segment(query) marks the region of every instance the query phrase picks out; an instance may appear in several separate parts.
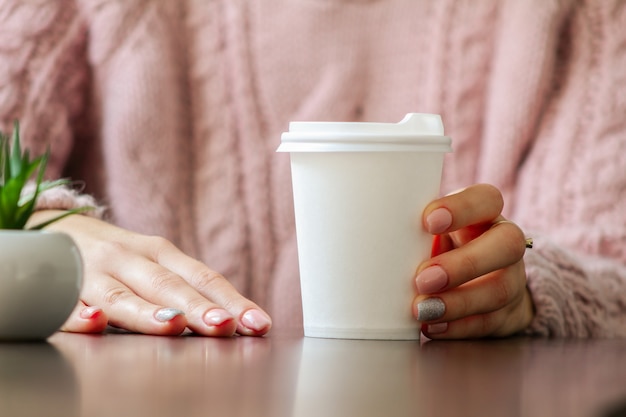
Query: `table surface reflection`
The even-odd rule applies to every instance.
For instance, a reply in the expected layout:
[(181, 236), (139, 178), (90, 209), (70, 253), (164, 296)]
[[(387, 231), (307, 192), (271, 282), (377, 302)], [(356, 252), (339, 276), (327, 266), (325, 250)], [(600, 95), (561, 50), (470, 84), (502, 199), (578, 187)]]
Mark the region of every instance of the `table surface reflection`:
[(626, 415), (626, 340), (572, 340), (517, 338), (498, 340), (440, 342), (363, 341), (304, 338), (297, 334), (275, 332), (264, 338), (239, 337), (219, 339), (188, 336), (170, 338), (130, 334), (85, 335), (57, 333), (45, 343), (18, 344), (0, 343), (0, 417), (37, 416), (151, 416), (272, 416), (364, 416), (609, 416)]

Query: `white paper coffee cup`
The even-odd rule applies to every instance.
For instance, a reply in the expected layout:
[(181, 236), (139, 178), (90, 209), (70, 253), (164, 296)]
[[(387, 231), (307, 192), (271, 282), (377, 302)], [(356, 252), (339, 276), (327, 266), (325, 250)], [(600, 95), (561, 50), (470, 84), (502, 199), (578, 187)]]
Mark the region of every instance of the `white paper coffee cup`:
[(421, 214), (426, 205), (438, 196), (440, 184), (444, 154), (451, 151), (451, 139), (445, 136), (439, 115), (411, 113), (398, 123), (291, 122), (288, 132), (283, 133), (278, 151), (290, 153), (305, 336), (356, 339), (419, 339), (419, 325), (412, 313), (411, 305), (415, 296), (414, 275), (418, 264), (429, 256), (432, 238), (421, 226)]

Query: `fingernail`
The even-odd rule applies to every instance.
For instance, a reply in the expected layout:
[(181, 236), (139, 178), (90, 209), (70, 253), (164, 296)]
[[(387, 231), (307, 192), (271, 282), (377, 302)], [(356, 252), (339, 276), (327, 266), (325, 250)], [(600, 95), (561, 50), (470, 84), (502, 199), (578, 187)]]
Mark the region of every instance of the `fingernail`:
[(80, 313), (80, 317), (83, 319), (92, 319), (96, 317), (104, 311), (100, 307), (89, 306), (82, 309)]
[(467, 187), (463, 187), (452, 191), (445, 195), (448, 196), (449, 196), (461, 193), (462, 192), (467, 189)]
[(205, 314), (203, 318), (205, 323), (210, 326), (220, 326), (226, 323), (226, 322), (234, 320), (233, 316), (225, 310), (221, 309), (212, 309)]
[(416, 285), (420, 294), (430, 294), (435, 293), (445, 288), (448, 282), (448, 277), (446, 272), (440, 266), (434, 265), (436, 266), (431, 266), (425, 269), (416, 276)]
[(426, 218), (427, 228), (429, 233), (434, 234), (439, 234), (444, 232), (451, 226), (452, 222), (452, 215), (448, 209), (442, 208), (438, 208), (431, 212)]
[(435, 334), (444, 333), (448, 328), (448, 323), (444, 322), (443, 323), (439, 323), (431, 324), (427, 325), (426, 329), (426, 333), (431, 334)]
[(417, 304), (417, 312), (418, 310), (417, 319), (419, 321), (427, 321), (436, 320), (442, 317), (445, 313), (446, 308), (444, 302), (439, 298), (434, 297), (424, 300)]
[(249, 329), (258, 332), (265, 330), (271, 326), (271, 319), (265, 314), (260, 311), (255, 309), (251, 309), (246, 312), (242, 317), (241, 321), (244, 326)]
[(180, 315), (184, 315), (185, 313), (181, 310), (174, 308), (162, 308), (156, 312), (154, 316), (158, 321), (163, 322), (167, 322)]

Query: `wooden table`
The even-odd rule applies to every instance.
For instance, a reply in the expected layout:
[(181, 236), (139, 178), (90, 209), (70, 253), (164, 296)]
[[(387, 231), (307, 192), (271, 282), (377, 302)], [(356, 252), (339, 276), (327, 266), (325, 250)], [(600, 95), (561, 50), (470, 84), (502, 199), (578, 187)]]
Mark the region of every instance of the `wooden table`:
[(360, 417), (377, 416), (393, 417), (412, 416), (553, 416), (558, 417), (626, 415), (626, 340), (552, 340), (521, 338), (498, 340), (441, 342), (430, 341), (414, 342), (370, 341), (317, 339), (275, 331), (267, 337), (216, 339), (188, 336), (170, 338), (128, 334), (85, 335), (57, 333), (46, 343), (22, 344), (0, 344), (0, 417), (62, 416), (117, 417), (272, 416)]

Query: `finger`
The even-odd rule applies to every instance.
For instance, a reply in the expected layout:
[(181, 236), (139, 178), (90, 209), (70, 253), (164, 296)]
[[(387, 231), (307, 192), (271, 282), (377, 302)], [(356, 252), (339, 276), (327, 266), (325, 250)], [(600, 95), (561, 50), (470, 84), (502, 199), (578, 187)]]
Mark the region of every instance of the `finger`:
[(177, 335), (182, 333), (188, 324), (183, 311), (175, 308), (165, 307), (151, 303), (138, 296), (127, 287), (107, 274), (92, 274), (90, 278), (90, 284), (84, 288), (82, 297), (87, 305), (100, 305), (109, 318), (109, 323), (113, 326), (134, 332), (158, 335)]
[(100, 333), (105, 330), (108, 322), (107, 316), (101, 308), (87, 305), (81, 301), (79, 301), (67, 321), (63, 325), (60, 330), (62, 331), (80, 333)]
[(500, 215), (504, 204), (502, 195), (496, 187), (486, 184), (477, 184), (469, 187), (457, 193), (445, 196), (430, 203), (425, 209), (423, 215), (423, 222), (425, 230), (432, 234), (440, 234), (470, 226), (490, 222)]
[(527, 327), (531, 323), (533, 306), (531, 296), (526, 288), (524, 294), (521, 298), (501, 309), (486, 313), (473, 315), (450, 321), (426, 322), (422, 324), (422, 332), (428, 337), (432, 339), (457, 339), (487, 337), (505, 337), (517, 333)]
[(435, 320), (446, 321), (456, 320), (468, 316), (492, 312), (500, 309), (522, 296), (526, 283), (523, 263), (520, 262), (506, 269), (493, 272), (475, 279), (463, 285), (445, 292), (439, 293), (434, 296), (420, 295), (416, 297), (415, 312), (419, 321), (431, 321)]
[(128, 255), (123, 269), (117, 266), (112, 268), (111, 272), (117, 280), (123, 283), (134, 293), (145, 300), (155, 304), (171, 306), (185, 312), (187, 325), (193, 332), (208, 336), (231, 336), (236, 332), (237, 322), (234, 316), (223, 308), (200, 293), (181, 277), (167, 268), (143, 257)]
[(523, 258), (526, 248), (526, 241), (523, 233), (519, 227), (512, 223), (506, 222), (488, 230), (479, 237), (460, 247), (434, 257), (422, 263), (418, 268), (415, 283), (419, 294), (432, 294), (456, 287), (481, 276), (516, 263)]
[(201, 294), (224, 308), (237, 318), (237, 333), (244, 335), (258, 336), (266, 334), (270, 330), (272, 322), (269, 316), (256, 304), (244, 297), (220, 274), (210, 269), (202, 263), (173, 248), (173, 246), (159, 252), (156, 258), (157, 262), (180, 276)]

